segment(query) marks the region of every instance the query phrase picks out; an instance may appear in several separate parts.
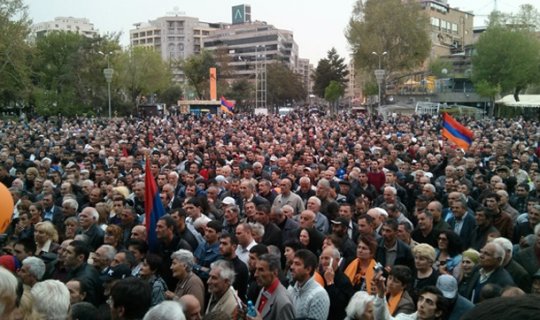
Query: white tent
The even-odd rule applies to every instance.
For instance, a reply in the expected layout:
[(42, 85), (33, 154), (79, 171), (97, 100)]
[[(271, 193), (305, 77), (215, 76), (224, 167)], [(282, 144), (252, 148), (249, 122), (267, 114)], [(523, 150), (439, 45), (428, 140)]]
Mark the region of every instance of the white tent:
[(513, 95), (506, 95), (501, 99), (496, 101), (497, 104), (503, 104), (507, 106), (527, 108), (539, 108), (540, 106), (540, 95), (519, 95), (519, 100), (521, 101), (516, 101)]

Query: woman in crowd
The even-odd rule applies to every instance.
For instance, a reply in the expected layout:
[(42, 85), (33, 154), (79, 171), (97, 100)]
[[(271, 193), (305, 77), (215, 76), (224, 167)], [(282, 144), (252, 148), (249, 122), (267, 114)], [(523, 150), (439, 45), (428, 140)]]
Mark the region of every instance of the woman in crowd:
[(298, 235), (298, 239), (301, 244), (307, 249), (314, 253), (317, 257), (321, 252), (321, 245), (317, 242), (315, 238), (313, 229), (307, 228), (301, 228)]
[(70, 239), (74, 239), (75, 236), (78, 228), (79, 228), (79, 223), (77, 218), (75, 217), (68, 217), (64, 222), (65, 229), (64, 236), (64, 240)]
[(373, 303), (374, 297), (366, 292), (360, 291), (356, 292), (350, 300), (347, 306), (346, 311), (347, 316), (345, 320), (373, 320)]
[(458, 280), (459, 282), (458, 288), (459, 288), (458, 294), (465, 295), (474, 270), (479, 261), (479, 256), (480, 256), (479, 252), (473, 249), (468, 249), (462, 253), (461, 270), (460, 275)]
[(407, 291), (407, 289), (412, 279), (412, 272), (407, 266), (397, 265), (391, 269), (386, 282), (386, 295), (389, 312), (393, 317), (401, 313), (410, 314), (415, 312), (415, 305), (413, 300)]
[(159, 275), (159, 271), (162, 267), (163, 261), (161, 257), (157, 255), (153, 254), (148, 254), (145, 259), (139, 273), (139, 277), (149, 283), (152, 289), (152, 297), (151, 306), (154, 306), (165, 300), (165, 293), (167, 290), (167, 286), (163, 278)]
[(38, 256), (44, 253), (52, 253), (57, 254), (60, 247), (58, 243), (59, 239), (58, 233), (56, 229), (53, 224), (49, 221), (43, 221), (45, 222), (40, 222), (35, 225), (35, 229), (34, 236), (36, 244), (36, 250), (35, 254)]
[(413, 299), (417, 299), (419, 291), (423, 288), (427, 286), (435, 286), (439, 275), (439, 272), (432, 267), (435, 261), (436, 255), (435, 249), (431, 246), (424, 243), (422, 243), (415, 246), (413, 250), (413, 254), (415, 261), (416, 274), (413, 283), (412, 287), (412, 291)]
[(368, 293), (372, 293), (372, 288), (371, 284), (375, 274), (375, 270), (376, 262), (374, 258), (375, 252), (376, 254), (377, 243), (376, 239), (370, 235), (361, 235), (358, 242), (357, 249), (357, 258), (350, 263), (345, 270), (345, 273), (351, 282), (356, 292), (359, 290), (367, 291)]
[(122, 228), (116, 225), (108, 225), (105, 231), (104, 238), (104, 244), (107, 244), (112, 246), (118, 251), (122, 250), (124, 248), (123, 241), (123, 232)]
[(458, 235), (454, 232), (450, 230), (444, 230), (440, 232), (438, 239), (438, 248), (436, 251), (436, 257), (435, 268), (442, 274), (449, 274), (453, 276), (457, 279), (459, 276), (459, 271), (462, 258), (461, 251), (462, 253), (462, 248), (461, 241)]

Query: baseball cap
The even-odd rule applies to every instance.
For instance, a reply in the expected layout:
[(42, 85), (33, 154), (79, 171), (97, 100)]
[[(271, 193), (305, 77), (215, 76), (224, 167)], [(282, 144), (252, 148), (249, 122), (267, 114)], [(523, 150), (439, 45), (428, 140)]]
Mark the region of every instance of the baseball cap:
[(227, 196), (229, 197), (225, 197), (222, 201), (222, 204), (227, 205), (236, 205), (236, 202), (234, 198)]
[(109, 269), (106, 273), (106, 274), (100, 276), (101, 280), (104, 282), (109, 282), (115, 280), (120, 280), (125, 278), (131, 276), (131, 270), (127, 264), (120, 264), (110, 268)]
[(345, 218), (341, 217), (337, 217), (336, 219), (332, 220), (331, 221), (332, 224), (348, 226), (349, 222)]
[(453, 276), (447, 275), (441, 275), (438, 279), (436, 285), (436, 286), (442, 293), (445, 298), (450, 299), (454, 299), (457, 295), (458, 290), (457, 281)]

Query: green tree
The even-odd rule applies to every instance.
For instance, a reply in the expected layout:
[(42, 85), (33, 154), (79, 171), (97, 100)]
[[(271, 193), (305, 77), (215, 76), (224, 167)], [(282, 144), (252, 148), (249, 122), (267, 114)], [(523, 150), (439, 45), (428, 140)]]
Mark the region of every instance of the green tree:
[(179, 99), (180, 100), (182, 96), (182, 88), (178, 85), (173, 85), (166, 89), (162, 92), (160, 93), (159, 98), (160, 102), (167, 104), (167, 106), (177, 105)]
[(324, 97), (326, 89), (331, 82), (334, 81), (343, 89), (345, 88), (348, 81), (347, 77), (349, 72), (343, 58), (338, 55), (336, 49), (334, 48), (328, 51), (326, 58), (320, 60), (313, 75), (314, 84), (313, 89), (314, 94), (320, 97)]
[(335, 112), (337, 112), (337, 103), (340, 97), (343, 95), (344, 91), (342, 87), (337, 81), (333, 80), (332, 80), (325, 90), (325, 92), (324, 99), (328, 101), (332, 107), (331, 109)]
[(0, 106), (15, 106), (22, 107), (29, 94), (31, 86), (30, 79), (31, 67), (31, 51), (26, 41), (29, 31), (30, 20), (28, 18), (27, 9), (22, 0), (0, 0), (0, 41)]
[(233, 81), (228, 92), (226, 92), (226, 97), (235, 100), (238, 107), (245, 110), (250, 101), (254, 99), (254, 95), (255, 89), (253, 84), (246, 79), (240, 79)]
[(138, 106), (143, 96), (147, 97), (151, 95), (158, 94), (166, 89), (170, 86), (172, 77), (169, 65), (161, 59), (161, 55), (152, 49), (140, 47), (135, 47), (114, 57), (115, 74), (113, 77), (113, 83), (116, 83), (116, 87), (126, 92), (131, 103)]
[(104, 109), (107, 101), (107, 86), (102, 72), (107, 65), (107, 58), (98, 52), (112, 52), (119, 49), (118, 35), (110, 35), (103, 37), (88, 38), (72, 32), (56, 31), (36, 39), (35, 56), (33, 60), (33, 81), (34, 85), (33, 98), (37, 112), (43, 114), (57, 114), (72, 115), (89, 112), (96, 113), (99, 108)]
[(476, 45), (476, 53), (473, 57), (473, 74), (472, 79), (478, 89), (484, 94), (493, 93), (504, 94), (512, 92), (519, 101), (518, 94), (530, 84), (540, 83), (540, 42), (532, 32), (503, 25), (495, 24), (491, 24), (488, 28), (480, 37)]
[(267, 101), (268, 105), (273, 105), (278, 106), (284, 104), (288, 101), (291, 102), (294, 100), (303, 100), (306, 96), (306, 92), (299, 75), (290, 70), (285, 64), (278, 62), (267, 65)]
[[(355, 6), (346, 32), (346, 36), (352, 49), (356, 68), (365, 70), (373, 74), (373, 70), (379, 68), (379, 60), (383, 52), (387, 52), (382, 61), (382, 68), (387, 69), (387, 76), (393, 72), (406, 71), (419, 67), (429, 55), (431, 47), (431, 43), (428, 32), (429, 28), (429, 20), (417, 2), (410, 1), (404, 2), (400, 0), (358, 0)], [(379, 56), (372, 54), (377, 52)]]
[(209, 99), (209, 69), (212, 67), (216, 67), (216, 61), (214, 55), (208, 51), (204, 50), (200, 54), (191, 56), (183, 61), (182, 65), (182, 69), (186, 78), (191, 86), (196, 91), (197, 98), (202, 99)]

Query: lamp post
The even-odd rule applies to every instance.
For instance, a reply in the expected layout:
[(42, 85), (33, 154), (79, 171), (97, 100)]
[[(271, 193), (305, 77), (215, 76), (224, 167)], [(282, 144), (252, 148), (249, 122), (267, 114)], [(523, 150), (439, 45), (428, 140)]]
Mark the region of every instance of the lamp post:
[(379, 53), (374, 51), (372, 54), (377, 56), (378, 58), (378, 68), (374, 72), (378, 85), (378, 92), (379, 108), (381, 105), (381, 89), (385, 74), (385, 70), (381, 68), (381, 61), (382, 57), (386, 55), (388, 51), (385, 51), (380, 54)]
[(111, 83), (114, 71), (110, 66), (110, 61), (109, 57), (113, 52), (104, 53), (101, 51), (97, 52), (102, 55), (106, 56), (107, 60), (107, 67), (103, 71), (104, 76), (108, 85), (108, 110), (109, 120), (111, 117), (111, 92), (110, 87), (111, 89)]

